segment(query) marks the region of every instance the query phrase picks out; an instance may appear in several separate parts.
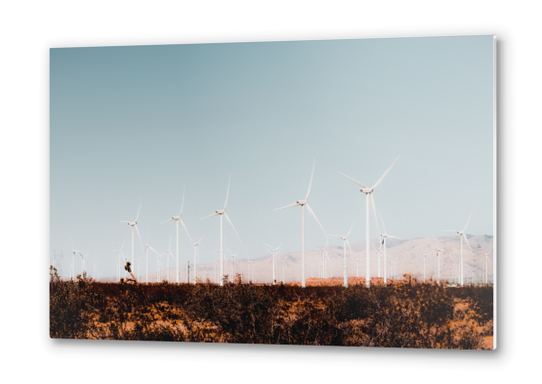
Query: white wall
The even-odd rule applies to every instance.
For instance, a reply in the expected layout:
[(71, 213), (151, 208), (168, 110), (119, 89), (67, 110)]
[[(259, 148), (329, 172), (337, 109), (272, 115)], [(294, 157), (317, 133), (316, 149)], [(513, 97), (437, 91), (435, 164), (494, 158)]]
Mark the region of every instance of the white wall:
[[(520, 382), (537, 369), (536, 348), (540, 345), (538, 292), (532, 279), (540, 269), (542, 256), (535, 250), (540, 232), (539, 165), (542, 161), (540, 146), (542, 135), (539, 112), (541, 101), (540, 7), (536, 1), (509, 2), (462, 0), (444, 2), (429, 0), (359, 2), (355, 1), (297, 1), (279, 0), (262, 2), (245, 0), (176, 2), (172, 1), (51, 1), (3, 2), (0, 8), (0, 149), (1, 178), (0, 223), (2, 246), (2, 298), (1, 321), (3, 361), (1, 375), (4, 382), (36, 380), (91, 382), (99, 379), (126, 380), (136, 383), (167, 379), (196, 381), (204, 379), (269, 382), (285, 378), (324, 382), (338, 379), (383, 381), (422, 382), (429, 380), (451, 383), (459, 380), (493, 382), (510, 379)], [(181, 43), (447, 35), (457, 34), (497, 34), (499, 43), (499, 186), (499, 347), (493, 352), (401, 350), (213, 345), (154, 343), (54, 341), (48, 339), (48, 302), (47, 279), (48, 219), (48, 47)], [(531, 280), (522, 279), (520, 268), (528, 263), (524, 271)], [(26, 250), (14, 246), (22, 242), (28, 243)]]

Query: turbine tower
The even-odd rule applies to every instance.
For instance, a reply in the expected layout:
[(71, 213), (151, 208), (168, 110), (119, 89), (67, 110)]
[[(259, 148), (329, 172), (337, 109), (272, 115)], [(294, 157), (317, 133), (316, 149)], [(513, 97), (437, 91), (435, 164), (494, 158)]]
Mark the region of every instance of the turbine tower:
[(167, 263), (166, 278), (169, 284), (170, 281), (169, 272), (169, 258), (172, 257), (173, 257), (171, 251), (170, 252), (171, 244), (171, 236), (168, 248), (162, 256), (165, 255), (166, 255)]
[(353, 222), (347, 235), (346, 236), (336, 235), (329, 235), (335, 237), (339, 237), (343, 242), (343, 268), (344, 284), (345, 288), (348, 288), (348, 274), (346, 260), (346, 247), (348, 244), (348, 250), (350, 251), (350, 255), (352, 255), (352, 248), (350, 248), (350, 242), (348, 241), (348, 237), (352, 231), (352, 228), (354, 228), (354, 224)]
[(369, 210), (369, 204), (371, 204), (375, 219), (378, 233), (378, 221), (376, 215), (376, 211), (374, 201), (372, 194), (374, 190), (381, 182), (399, 158), (399, 156), (392, 164), (388, 169), (370, 189), (360, 182), (340, 172), (338, 173), (344, 176), (351, 180), (361, 187), (360, 192), (365, 193), (366, 195), (366, 286), (370, 288), (370, 244), (369, 223), (369, 219), (370, 215)]
[(121, 257), (125, 258), (124, 257), (123, 251), (124, 239), (121, 248), (118, 250), (113, 250), (113, 252), (117, 252), (119, 257), (118, 256), (117, 267), (117, 281), (120, 281), (120, 277), (121, 271), (120, 273), (121, 263)]
[(436, 238), (435, 237), (435, 241), (437, 241), (437, 248), (435, 248), (435, 250), (437, 253), (437, 284), (440, 284), (440, 256), (443, 251), (439, 246), (438, 248), (438, 242)]
[(80, 252), (79, 253), (79, 254), (82, 260), (82, 272), (81, 276), (83, 276), (86, 269), (85, 264), (85, 259), (88, 255), (91, 252), (88, 252), (88, 253), (84, 255)]
[(72, 258), (71, 275), (72, 280), (76, 279), (75, 278), (75, 254), (77, 253), (81, 253), (77, 250), (76, 250), (72, 239), (70, 238), (72, 245), (73, 248), (71, 252), (72, 252)]
[(139, 216), (141, 205), (141, 201), (140, 204), (136, 218), (133, 222), (127, 221), (119, 221), (125, 223), (132, 227), (132, 260), (131, 264), (135, 266), (134, 259), (134, 228), (136, 232), (137, 231), (138, 236), (140, 240), (142, 248), (143, 248), (139, 231), (137, 227), (137, 220)]
[(343, 241), (343, 269), (344, 283), (344, 287), (348, 288), (348, 281), (347, 266), (346, 247), (347, 245), (351, 255), (352, 255), (352, 251), (348, 239), (352, 230), (354, 223), (353, 223), (347, 235), (346, 236), (336, 235), (329, 235), (331, 236), (341, 238)]
[(192, 242), (192, 240), (191, 239), (191, 243), (194, 248), (194, 273), (193, 271), (194, 279), (194, 284), (198, 283), (197, 282), (197, 263), (198, 251), (198, 247), (202, 240), (203, 240), (204, 236), (203, 236), (196, 242)]
[(387, 256), (387, 239), (389, 238), (396, 239), (400, 239), (400, 238), (387, 234), (387, 233), (383, 219), (379, 211), (379, 215), (383, 226), (384, 231), (385, 232), (379, 236), (383, 239), (382, 240), (381, 244), (383, 245), (384, 263), (384, 285), (388, 284), (387, 283), (387, 272), (386, 270), (387, 264), (386, 260)]
[(456, 230), (445, 230), (443, 231), (452, 232), (456, 232), (460, 237), (460, 250), (459, 271), (459, 282), (462, 287), (464, 285), (463, 270), (463, 238), (466, 243), (470, 251), (472, 252), (470, 246), (466, 237), (465, 232), (467, 228), (471, 218), (472, 214), (471, 214), (468, 219), (467, 223), (462, 231)]
[(224, 216), (234, 231), (240, 243), (241, 241), (239, 236), (226, 212), (226, 208), (228, 200), (230, 184), (230, 179), (229, 177), (227, 193), (225, 202), (223, 210), (217, 210), (212, 214), (208, 216), (201, 218), (200, 220), (215, 216), (220, 216), (220, 277), (219, 282), (220, 286), (223, 286), (224, 265), (223, 238), (223, 218)]
[(302, 269), (301, 286), (304, 287), (306, 286), (305, 281), (305, 241), (304, 210), (306, 206), (309, 213), (311, 214), (322, 230), (327, 239), (327, 234), (320, 223), (312, 210), (308, 204), (307, 200), (309, 196), (311, 188), (314, 172), (315, 162), (313, 162), (313, 167), (312, 171), (308, 190), (304, 200), (298, 200), (294, 203), (280, 208), (275, 209), (275, 211), (290, 207), (301, 206), (302, 218), (301, 245), (302, 243)]
[(159, 256), (158, 252), (151, 247), (150, 244), (144, 244), (144, 252), (146, 255), (146, 284), (150, 283), (149, 282), (149, 272), (148, 253), (149, 249), (155, 253), (155, 255)]
[(276, 285), (276, 254), (282, 245), (284, 243), (282, 243), (276, 248), (275, 249), (270, 246), (269, 244), (265, 243), (264, 244), (268, 249), (268, 251), (272, 253), (272, 284), (275, 285)]
[(485, 262), (485, 284), (489, 283), (488, 282), (488, 277), (487, 273), (488, 267), (488, 259), (489, 259), (488, 255), (491, 253), (492, 249), (488, 252), (486, 253), (482, 253), (484, 254)]
[[(179, 249), (179, 222), (181, 223), (190, 240), (190, 236), (184, 223), (182, 220), (182, 213), (184, 205), (185, 192), (183, 188), (183, 195), (181, 207), (180, 211), (178, 216), (172, 216), (172, 218), (161, 223), (171, 222), (172, 221), (176, 222), (176, 282), (178, 283), (180, 282)], [(169, 267), (168, 269), (168, 282), (169, 280)], [(168, 262), (169, 264), (169, 257)]]

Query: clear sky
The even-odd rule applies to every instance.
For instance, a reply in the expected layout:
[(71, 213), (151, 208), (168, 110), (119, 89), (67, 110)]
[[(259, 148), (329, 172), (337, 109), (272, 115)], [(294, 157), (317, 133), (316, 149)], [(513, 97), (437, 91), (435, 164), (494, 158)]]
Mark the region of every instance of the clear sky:
[[(306, 196), (313, 160), (317, 161), (309, 203), (327, 232), (345, 234), (355, 220), (351, 243), (365, 239), (365, 197), (355, 184), (337, 173), (342, 172), (371, 187), (400, 154), (399, 160), (373, 194), (389, 233), (404, 238), (450, 235), (442, 229), (462, 229), (472, 211), (468, 234), (493, 234), (493, 36), (486, 36), (211, 44), (50, 49), (51, 251), (64, 252), (63, 274), (67, 276), (71, 236), (77, 249), (90, 253), (87, 266), (96, 259), (100, 276), (112, 276), (115, 272), (116, 253), (124, 240), (126, 255), (130, 254), (131, 229), (120, 220), (134, 220), (142, 199), (138, 225), (145, 243), (150, 232), (151, 245), (162, 254), (167, 248), (171, 236), (174, 251), (174, 223), (159, 224), (179, 213), (184, 187), (186, 191), (183, 218), (193, 238), (205, 237), (200, 247), (200, 262), (218, 260), (219, 217), (198, 220), (223, 207), (230, 173), (231, 185), (227, 211), (242, 240), (241, 246), (225, 221), (225, 245), (242, 257), (257, 258), (268, 254), (262, 242), (277, 245), (284, 241), (283, 251), (300, 251), (301, 207), (272, 211)], [(324, 244), (325, 238), (310, 216), (306, 216), (306, 245), (308, 249)], [(193, 249), (181, 232), (181, 263), (185, 264)], [(76, 259), (76, 272), (80, 272), (80, 261)], [(371, 237), (377, 237), (372, 222)], [(136, 259), (143, 255), (138, 245)], [(329, 242), (340, 245), (340, 238)]]

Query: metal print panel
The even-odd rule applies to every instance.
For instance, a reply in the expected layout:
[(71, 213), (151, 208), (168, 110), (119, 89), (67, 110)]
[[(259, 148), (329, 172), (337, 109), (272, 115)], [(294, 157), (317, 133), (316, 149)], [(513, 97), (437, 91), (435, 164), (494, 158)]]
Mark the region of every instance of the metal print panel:
[(494, 154), (495, 132), (495, 45), (493, 36), (407, 38), (50, 49), (50, 217), (50, 337), (55, 338), (100, 339), (452, 349), (495, 349)]

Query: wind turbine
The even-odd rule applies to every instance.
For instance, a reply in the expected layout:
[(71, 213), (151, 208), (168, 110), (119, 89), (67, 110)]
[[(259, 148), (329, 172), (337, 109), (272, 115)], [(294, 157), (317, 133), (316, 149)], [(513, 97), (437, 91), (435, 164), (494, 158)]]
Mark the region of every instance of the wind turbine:
[(149, 270), (148, 257), (148, 253), (149, 249), (155, 253), (155, 255), (159, 256), (158, 252), (151, 247), (150, 244), (144, 244), (144, 252), (146, 255), (146, 284), (150, 283), (149, 282)]
[(423, 274), (424, 278), (424, 283), (426, 283), (426, 260), (427, 254), (423, 254), (424, 260), (424, 270)]
[(158, 254), (156, 255), (157, 265), (157, 270), (156, 281), (157, 283), (161, 282), (161, 256), (163, 255)]
[[(132, 260), (131, 264), (135, 266), (134, 259), (134, 228), (136, 230), (141, 243), (141, 236), (137, 227), (137, 220), (139, 216), (141, 205), (141, 201), (140, 204), (136, 218), (133, 222), (127, 221), (119, 221), (125, 223), (132, 227)], [(143, 248), (142, 244), (141, 244), (142, 248)]]
[(166, 255), (167, 263), (167, 269), (166, 274), (168, 283), (170, 282), (169, 273), (169, 258), (172, 257), (173, 257), (171, 251), (170, 253), (171, 243), (171, 238), (170, 236), (170, 240), (168, 248), (162, 256), (165, 255)]
[(198, 247), (201, 241), (203, 240), (204, 236), (203, 236), (196, 242), (192, 242), (192, 239), (191, 241), (192, 245), (194, 248), (194, 284), (198, 283), (197, 282), (197, 263), (198, 251)]
[[(190, 236), (184, 223), (182, 220), (182, 213), (184, 205), (185, 192), (183, 188), (183, 195), (181, 207), (180, 211), (178, 216), (172, 216), (172, 218), (161, 223), (171, 222), (172, 221), (176, 222), (176, 281), (178, 284), (180, 279), (179, 254), (179, 222), (181, 223), (190, 240)], [(170, 275), (168, 270), (168, 276)], [(169, 277), (168, 277), (168, 281), (169, 281)], [(169, 258), (168, 261), (169, 263)]]
[(315, 162), (313, 162), (313, 167), (312, 171), (308, 190), (304, 200), (298, 200), (294, 203), (280, 208), (275, 209), (275, 211), (290, 207), (301, 206), (302, 210), (302, 263), (302, 274), (301, 283), (302, 287), (306, 287), (305, 280), (305, 238), (304, 213), (305, 205), (310, 214), (311, 214), (322, 230), (327, 239), (327, 235), (325, 231), (312, 210), (308, 204), (307, 200), (309, 196), (311, 188), (314, 172)]
[(471, 214), (468, 219), (467, 223), (462, 231), (456, 230), (443, 230), (445, 231), (452, 232), (456, 232), (460, 237), (460, 259), (459, 263), (460, 285), (462, 286), (464, 285), (463, 272), (463, 239), (464, 239), (470, 251), (472, 252), (470, 246), (466, 237), (465, 232), (470, 221), (472, 214)]
[(383, 239), (382, 240), (381, 244), (383, 245), (384, 263), (384, 285), (388, 284), (387, 283), (387, 273), (386, 269), (387, 265), (386, 261), (387, 253), (387, 239), (389, 238), (396, 239), (400, 239), (400, 238), (387, 234), (387, 233), (384, 222), (380, 213), (379, 211), (379, 215), (383, 226), (384, 231), (385, 232), (379, 236)]
[(488, 268), (488, 259), (489, 259), (488, 255), (491, 253), (492, 249), (491, 247), (491, 250), (489, 252), (485, 253), (483, 253), (485, 258), (485, 284), (489, 283), (488, 282), (487, 272)]
[(327, 256), (328, 262), (329, 260), (329, 255), (327, 251), (327, 248), (329, 240), (328, 236), (326, 234), (326, 242), (324, 246), (324, 247), (313, 249), (316, 250), (320, 250), (322, 253), (322, 278), (326, 278), (326, 264), (325, 260)]
[(435, 250), (437, 253), (437, 284), (440, 284), (440, 255), (443, 250), (439, 247), (438, 246), (438, 241), (434, 235), (433, 236), (434, 238), (437, 243), (437, 248), (435, 248)]
[(268, 249), (268, 251), (272, 253), (272, 279), (273, 285), (276, 285), (276, 279), (275, 275), (276, 271), (276, 254), (282, 245), (284, 243), (282, 243), (276, 248), (272, 248), (269, 244), (265, 243), (264, 244)]
[(348, 287), (348, 283), (347, 264), (346, 251), (346, 247), (347, 245), (351, 255), (352, 255), (352, 251), (348, 239), (352, 230), (354, 223), (353, 223), (347, 235), (346, 236), (336, 235), (331, 235), (329, 236), (337, 237), (341, 238), (343, 241), (343, 267), (344, 285), (347, 289)]
[(120, 279), (120, 276), (121, 256), (124, 258), (123, 250), (124, 240), (123, 241), (121, 248), (118, 250), (113, 250), (113, 252), (117, 252), (119, 257), (118, 259), (117, 274), (117, 281), (121, 280)]
[(91, 252), (88, 252), (88, 253), (84, 255), (80, 252), (79, 253), (82, 260), (82, 272), (81, 276), (83, 276), (86, 268), (85, 267), (85, 259), (88, 255)]
[(75, 254), (77, 253), (81, 253), (77, 250), (76, 250), (72, 239), (70, 237), (71, 243), (72, 241), (72, 246), (73, 248), (71, 252), (72, 252), (72, 268), (71, 266), (72, 280), (76, 279), (75, 278)]
[(212, 214), (208, 216), (201, 218), (200, 220), (215, 216), (220, 216), (220, 275), (221, 277), (219, 282), (220, 286), (223, 286), (224, 265), (223, 242), (223, 218), (224, 216), (234, 231), (240, 243), (241, 241), (239, 236), (226, 212), (226, 208), (228, 200), (230, 184), (230, 179), (229, 177), (227, 193), (225, 202), (223, 210), (217, 210)]
[(360, 192), (365, 193), (366, 195), (366, 286), (370, 288), (370, 246), (369, 223), (369, 219), (370, 215), (369, 210), (369, 204), (371, 204), (375, 219), (378, 233), (378, 221), (376, 215), (376, 211), (374, 201), (372, 194), (374, 190), (381, 182), (397, 161), (400, 158), (398, 157), (387, 170), (370, 189), (360, 182), (340, 172), (338, 173), (344, 176), (351, 180), (357, 184), (361, 187)]

